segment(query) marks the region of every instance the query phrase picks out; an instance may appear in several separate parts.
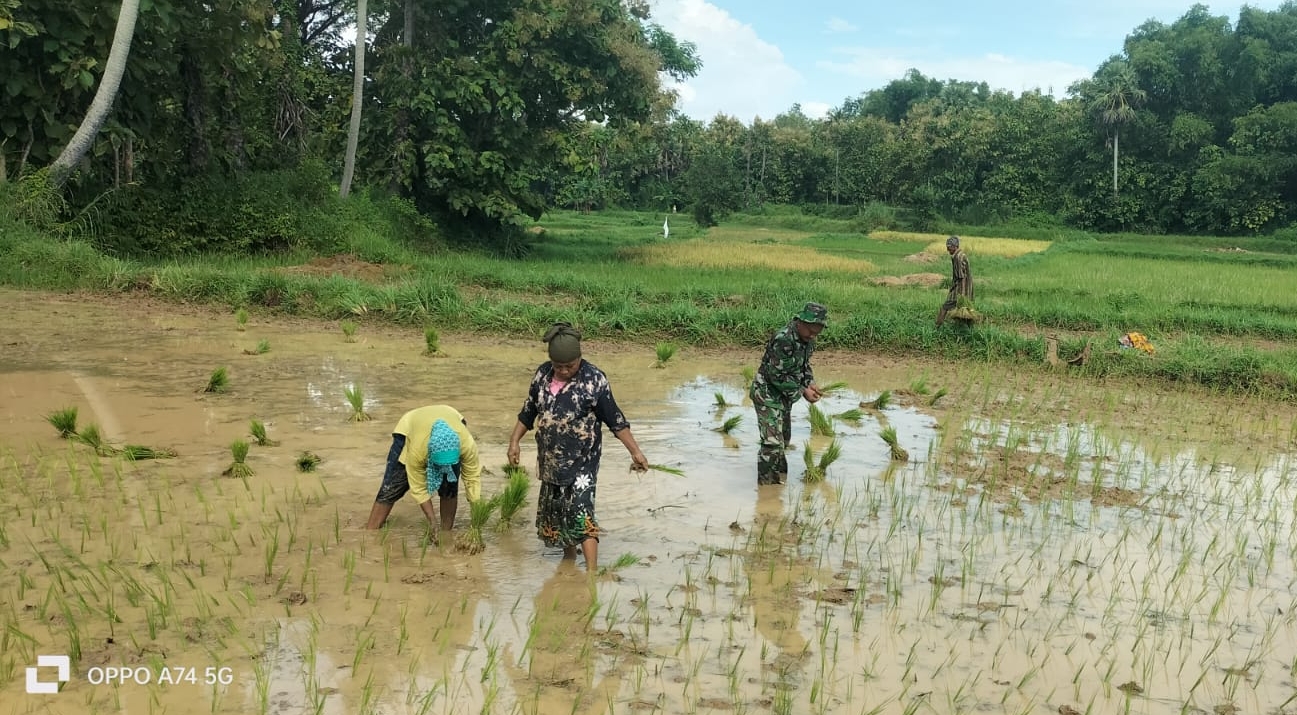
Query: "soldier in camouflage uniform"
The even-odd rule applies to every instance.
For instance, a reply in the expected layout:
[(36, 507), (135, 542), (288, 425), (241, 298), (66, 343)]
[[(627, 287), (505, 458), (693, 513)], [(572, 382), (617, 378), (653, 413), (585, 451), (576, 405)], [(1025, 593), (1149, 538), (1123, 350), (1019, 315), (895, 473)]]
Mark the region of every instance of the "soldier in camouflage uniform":
[(748, 395), (755, 406), (760, 442), (758, 461), (758, 484), (781, 484), (786, 481), (788, 469), (785, 452), (791, 441), (791, 407), (802, 396), (810, 403), (818, 401), (822, 395), (814, 380), (810, 362), (815, 339), (825, 326), (827, 311), (823, 305), (811, 302), (805, 305), (768, 343), (761, 364), (754, 378)]

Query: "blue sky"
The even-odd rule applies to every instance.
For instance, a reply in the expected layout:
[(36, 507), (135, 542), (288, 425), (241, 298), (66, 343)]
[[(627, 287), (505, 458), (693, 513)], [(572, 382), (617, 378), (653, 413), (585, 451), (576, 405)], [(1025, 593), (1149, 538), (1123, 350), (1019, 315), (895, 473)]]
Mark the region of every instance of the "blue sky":
[[(882, 86), (912, 67), (939, 79), (986, 81), (994, 88), (1015, 92), (1038, 88), (1062, 98), (1071, 82), (1089, 76), (1108, 56), (1120, 52), (1125, 36), (1149, 18), (1171, 24), (1193, 7), (1191, 0), (997, 0), (981, 3), (922, 0), (863, 2), (848, 0), (651, 0), (653, 19), (681, 39), (696, 43), (704, 65), (698, 76), (678, 87), (681, 111), (695, 119), (710, 120), (720, 111), (748, 123), (755, 117), (770, 119), (799, 102), (808, 115), (819, 116), (848, 97)], [(1214, 15), (1227, 15), (1234, 22), (1243, 3), (1205, 3)], [(1247, 4), (1261, 9), (1276, 9), (1281, 0), (1253, 0)]]

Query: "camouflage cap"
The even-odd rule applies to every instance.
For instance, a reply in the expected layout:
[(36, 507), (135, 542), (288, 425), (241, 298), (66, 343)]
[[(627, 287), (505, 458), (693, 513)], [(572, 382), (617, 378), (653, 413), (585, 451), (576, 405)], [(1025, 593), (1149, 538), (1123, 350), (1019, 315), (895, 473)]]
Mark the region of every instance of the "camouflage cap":
[(826, 325), (827, 323), (827, 309), (823, 305), (813, 302), (807, 302), (801, 310), (792, 317), (804, 323)]

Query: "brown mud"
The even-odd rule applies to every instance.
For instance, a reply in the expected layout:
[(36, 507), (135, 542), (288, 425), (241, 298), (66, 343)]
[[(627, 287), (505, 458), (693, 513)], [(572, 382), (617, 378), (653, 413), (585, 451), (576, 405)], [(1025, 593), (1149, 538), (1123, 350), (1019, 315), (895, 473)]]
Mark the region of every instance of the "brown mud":
[[(530, 524), (536, 490), (512, 525), (487, 524), (482, 554), (428, 543), (423, 518), (411, 501), (399, 503), (385, 532), (363, 531), (395, 421), (412, 406), (446, 401), (466, 413), (488, 469), (483, 494), (501, 490), (506, 440), (543, 347), (539, 341), (443, 332), (440, 357), (424, 357), (422, 333), (363, 321), (352, 344), (333, 323), (253, 315), (244, 331), (224, 312), (139, 299), (0, 291), (0, 559), (0, 713), (576, 713), (1280, 712), (1293, 692), (1297, 642), (1291, 586), (1296, 416), (1290, 406), (1032, 370), (900, 360), (840, 351), (816, 354), (819, 381), (850, 384), (820, 406), (835, 415), (890, 389), (898, 400), (855, 424), (833, 423), (844, 454), (821, 483), (801, 483), (801, 445), (823, 450), (830, 438), (810, 436), (805, 402), (794, 408), (793, 479), (784, 487), (755, 487), (756, 430), (740, 374), (759, 357), (751, 351), (685, 349), (659, 370), (651, 346), (589, 341), (585, 357), (605, 370), (650, 462), (679, 466), (686, 475), (633, 474), (622, 446), (606, 437), (598, 501), (601, 571), (593, 577), (539, 543)], [(111, 443), (176, 449), (174, 459), (129, 462), (59, 438), (44, 416), (71, 405)], [(40, 655), (75, 654), (70, 679), (56, 695), (25, 693), (26, 673)], [(248, 479), (221, 477), (254, 417), (280, 445), (250, 448)], [(360, 384), (372, 422), (350, 422), (343, 389)], [(104, 668), (143, 668), (152, 682), (94, 683)], [(893, 425), (911, 461), (894, 464), (877, 431)], [(200, 392), (217, 366), (229, 367), (227, 393)], [(298, 472), (293, 461), (306, 449), (324, 459), (313, 473)], [(734, 413), (745, 418), (730, 436), (712, 430)], [(263, 356), (243, 353), (263, 338), (272, 346)], [(467, 528), (468, 505), (460, 504), (456, 531)], [(526, 439), (523, 464), (534, 464), (534, 442)], [(736, 406), (717, 409), (715, 392)]]

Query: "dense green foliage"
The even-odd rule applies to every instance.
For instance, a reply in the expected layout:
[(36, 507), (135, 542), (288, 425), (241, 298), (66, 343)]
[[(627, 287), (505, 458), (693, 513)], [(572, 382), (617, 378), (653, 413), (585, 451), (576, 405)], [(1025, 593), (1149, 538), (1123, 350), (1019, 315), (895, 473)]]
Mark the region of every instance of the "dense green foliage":
[[(357, 184), (406, 200), (456, 241), (486, 242), (513, 253), (528, 247), (520, 228), (554, 205), (580, 210), (626, 207), (690, 212), (703, 226), (771, 203), (810, 206), (832, 218), (855, 218), (855, 228), (933, 228), (939, 220), (1164, 233), (1244, 235), (1283, 230), (1297, 221), (1297, 5), (1290, 1), (1272, 11), (1243, 7), (1235, 21), (1195, 5), (1174, 23), (1146, 22), (1128, 36), (1122, 48), (1061, 100), (1037, 91), (1014, 96), (975, 81), (943, 81), (912, 71), (886, 86), (848, 99), (822, 119), (808, 118), (796, 107), (768, 121), (718, 116), (705, 123), (677, 115), (660, 78), (688, 78), (701, 67), (694, 49), (653, 24), (644, 3), (615, 0), (379, 0), (370, 4)], [(319, 227), (287, 225), (278, 198), (299, 194), (315, 203), (340, 173), (354, 52), (343, 30), (354, 22), (355, 4), (338, 0), (257, 0), (197, 4), (168, 0), (145, 0), (115, 109), (70, 189), (66, 222), (92, 204), (100, 244), (128, 253), (271, 250), (317, 241), (300, 236)], [(0, 182), (47, 167), (85, 114), (111, 43), (115, 6), (76, 0), (0, 0)]]

